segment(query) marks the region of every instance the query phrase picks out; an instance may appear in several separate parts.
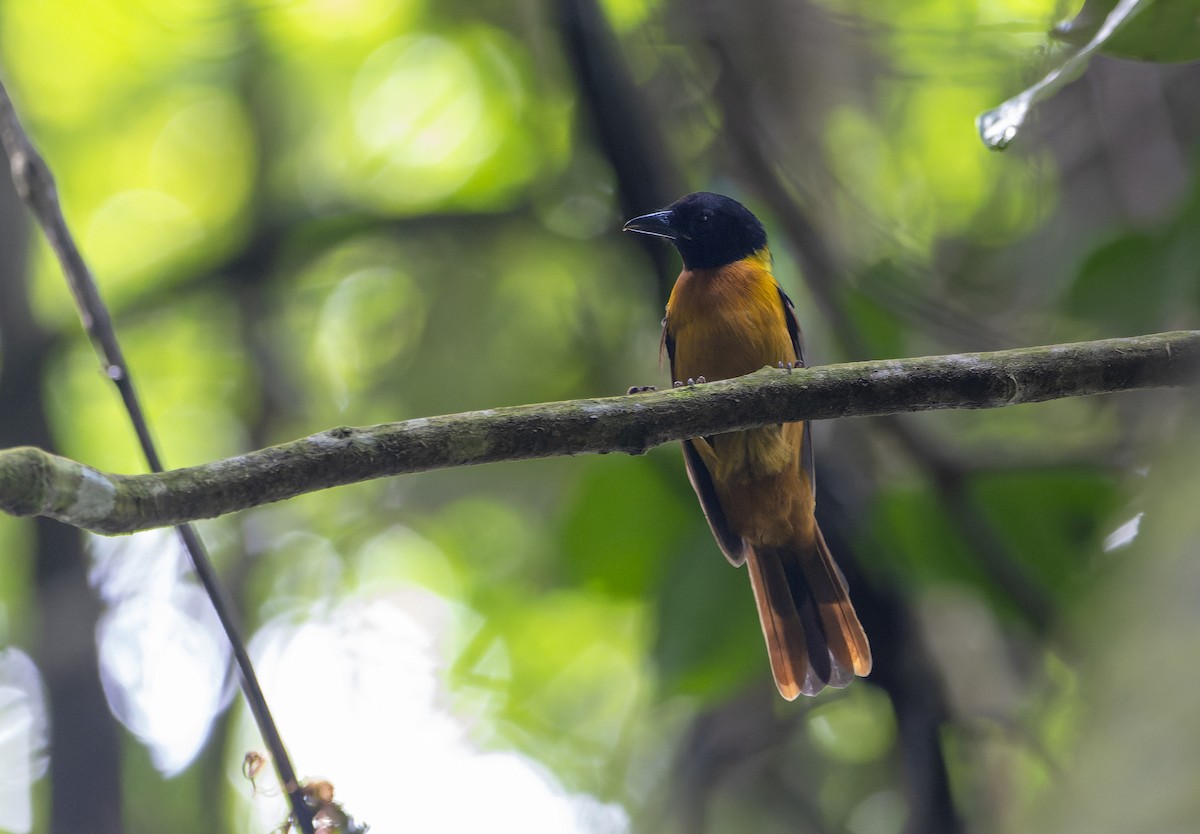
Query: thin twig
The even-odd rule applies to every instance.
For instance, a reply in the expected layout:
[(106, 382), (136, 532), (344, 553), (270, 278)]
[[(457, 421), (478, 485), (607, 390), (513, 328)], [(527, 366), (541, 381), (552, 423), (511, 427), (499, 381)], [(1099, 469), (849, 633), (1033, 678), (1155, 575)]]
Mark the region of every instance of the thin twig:
[[(7, 91), (0, 82), (0, 139), (8, 156), (15, 186), (42, 228), (68, 282), (85, 329), (108, 376), (117, 387), (151, 471), (158, 473), (164, 470), (108, 312), (92, 274), (78, 248), (63, 215), (53, 174), (21, 125)], [(312, 814), (307, 805), (281, 737), (271, 715), (242, 638), (234, 609), (198, 534), (189, 524), (178, 525), (179, 534), (190, 556), (196, 574), (210, 600), (232, 648), (245, 697), (277, 769), (278, 777), (289, 797), (293, 817), (304, 834), (313, 834)]]

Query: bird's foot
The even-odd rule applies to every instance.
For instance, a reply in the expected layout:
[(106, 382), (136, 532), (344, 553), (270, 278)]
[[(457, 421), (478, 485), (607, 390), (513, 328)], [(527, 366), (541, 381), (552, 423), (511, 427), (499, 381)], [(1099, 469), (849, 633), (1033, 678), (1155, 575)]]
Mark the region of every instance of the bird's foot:
[(786, 362), (781, 361), (777, 363), (777, 368), (784, 369), (790, 373), (795, 367), (799, 367), (798, 363), (790, 361)]
[(627, 394), (632, 395), (642, 393), (653, 392), (657, 390), (657, 386), (650, 385), (648, 386), (633, 386), (628, 389)]
[(702, 375), (693, 378), (689, 377), (686, 381), (673, 381), (673, 388), (678, 388), (686, 386), (690, 388), (699, 384), (703, 384), (707, 382), (706, 378)]

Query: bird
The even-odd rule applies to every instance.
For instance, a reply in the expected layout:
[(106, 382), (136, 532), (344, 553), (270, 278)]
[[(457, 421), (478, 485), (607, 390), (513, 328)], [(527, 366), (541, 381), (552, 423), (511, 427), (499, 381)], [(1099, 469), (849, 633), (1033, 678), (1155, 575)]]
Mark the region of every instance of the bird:
[[(682, 446), (687, 474), (720, 549), (734, 567), (746, 563), (776, 686), (785, 700), (818, 693), (828, 686), (843, 688), (856, 676), (867, 676), (873, 666), (869, 643), (851, 601), (844, 576), (834, 560), (815, 519), (815, 484), (810, 425), (806, 422), (795, 422), (684, 440)], [(683, 262), (666, 307), (661, 341), (675, 385), (734, 378), (765, 367), (803, 367), (802, 338), (794, 306), (774, 276), (766, 232), (758, 218), (740, 202), (718, 193), (698, 192), (684, 196), (666, 208), (628, 220), (622, 230), (662, 238), (673, 244)]]

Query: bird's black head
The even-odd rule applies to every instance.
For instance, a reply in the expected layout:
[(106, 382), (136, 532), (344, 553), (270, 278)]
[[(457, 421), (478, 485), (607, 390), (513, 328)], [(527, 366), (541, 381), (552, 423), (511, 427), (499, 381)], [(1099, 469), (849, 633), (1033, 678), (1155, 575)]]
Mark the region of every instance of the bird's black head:
[(767, 243), (766, 233), (760, 221), (740, 203), (728, 197), (710, 192), (697, 192), (683, 197), (665, 209), (629, 220), (623, 230), (658, 236), (671, 240), (681, 255), (685, 266), (690, 269), (714, 268), (733, 263), (763, 249)]

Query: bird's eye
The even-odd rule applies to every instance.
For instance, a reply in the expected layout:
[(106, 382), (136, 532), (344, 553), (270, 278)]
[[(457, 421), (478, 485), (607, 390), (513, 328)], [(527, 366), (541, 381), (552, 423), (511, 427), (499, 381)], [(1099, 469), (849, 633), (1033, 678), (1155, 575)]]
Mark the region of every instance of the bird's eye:
[(707, 213), (703, 213), (700, 217), (700, 222), (707, 222), (711, 217), (711, 215)]

